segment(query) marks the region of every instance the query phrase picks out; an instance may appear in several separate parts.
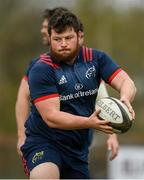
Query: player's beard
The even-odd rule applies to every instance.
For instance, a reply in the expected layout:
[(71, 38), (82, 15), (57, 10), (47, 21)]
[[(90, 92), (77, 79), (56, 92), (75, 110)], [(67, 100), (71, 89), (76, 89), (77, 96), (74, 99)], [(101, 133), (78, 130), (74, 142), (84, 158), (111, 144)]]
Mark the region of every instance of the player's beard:
[(59, 52), (55, 52), (51, 46), (51, 54), (54, 59), (58, 61), (64, 62), (68, 64), (74, 63), (73, 62), (77, 55), (79, 51), (80, 47), (78, 43), (77, 43), (76, 47), (72, 50), (68, 49), (66, 49), (66, 52), (62, 52), (61, 49)]

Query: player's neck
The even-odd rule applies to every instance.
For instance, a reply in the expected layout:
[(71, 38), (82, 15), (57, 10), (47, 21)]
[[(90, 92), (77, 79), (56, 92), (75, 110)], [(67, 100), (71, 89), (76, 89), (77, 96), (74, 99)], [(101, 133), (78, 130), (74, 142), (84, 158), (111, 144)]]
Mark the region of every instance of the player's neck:
[(76, 59), (76, 55), (74, 58), (70, 60), (65, 62), (66, 64), (70, 65), (74, 64), (74, 63)]

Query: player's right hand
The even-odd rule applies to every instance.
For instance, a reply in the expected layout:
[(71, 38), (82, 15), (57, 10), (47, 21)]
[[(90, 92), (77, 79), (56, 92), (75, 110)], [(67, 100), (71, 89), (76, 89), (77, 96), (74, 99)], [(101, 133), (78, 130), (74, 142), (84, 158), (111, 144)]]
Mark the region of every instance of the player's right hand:
[(110, 121), (106, 120), (101, 120), (98, 115), (99, 115), (100, 111), (101, 110), (97, 110), (89, 117), (89, 121), (90, 120), (92, 124), (92, 128), (94, 128), (105, 133), (109, 134), (113, 134), (114, 132), (113, 133), (113, 128), (109, 125), (110, 123)]

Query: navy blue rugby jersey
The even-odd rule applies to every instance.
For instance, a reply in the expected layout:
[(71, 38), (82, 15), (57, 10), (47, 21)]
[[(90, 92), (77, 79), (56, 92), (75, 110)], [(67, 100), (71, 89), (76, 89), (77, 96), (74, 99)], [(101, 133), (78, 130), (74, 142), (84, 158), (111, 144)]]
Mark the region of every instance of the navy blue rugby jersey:
[(41, 58), (34, 64), (29, 73), (29, 81), (30, 93), (32, 101), (32, 111), (30, 116), (26, 124), (26, 128), (36, 136), (41, 136), (49, 141), (58, 145), (58, 148), (66, 149), (72, 153), (80, 155), (87, 153), (88, 149), (90, 134), (89, 129), (71, 130), (65, 130), (50, 128), (48, 126), (42, 119), (35, 106), (35, 103), (47, 99), (55, 97), (60, 97), (60, 110), (66, 112), (76, 115), (84, 116), (89, 117), (93, 112), (95, 108), (95, 100), (97, 96), (97, 93), (101, 79), (108, 83), (111, 83), (112, 79), (121, 71), (120, 67), (109, 57), (104, 53), (91, 48), (82, 47), (73, 65), (69, 65), (62, 62), (53, 61), (50, 55), (46, 55)]
[(45, 54), (41, 54), (40, 56), (36, 58), (31, 60), (27, 68), (23, 77), (25, 80), (28, 80), (29, 73), (33, 65), (41, 58), (45, 57), (46, 56), (46, 52)]

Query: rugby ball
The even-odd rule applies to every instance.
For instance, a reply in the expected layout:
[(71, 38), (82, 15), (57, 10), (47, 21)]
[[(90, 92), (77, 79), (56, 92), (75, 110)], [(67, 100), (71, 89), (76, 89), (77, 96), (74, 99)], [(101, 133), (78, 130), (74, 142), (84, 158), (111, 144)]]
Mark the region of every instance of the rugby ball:
[(109, 120), (110, 122), (110, 126), (112, 126), (115, 133), (119, 134), (127, 132), (131, 127), (132, 125), (132, 116), (128, 109), (126, 105), (119, 100), (115, 98), (111, 97), (104, 97), (106, 98), (102, 98), (96, 102), (96, 110), (100, 109), (101, 110), (99, 114), (99, 118), (103, 120)]

